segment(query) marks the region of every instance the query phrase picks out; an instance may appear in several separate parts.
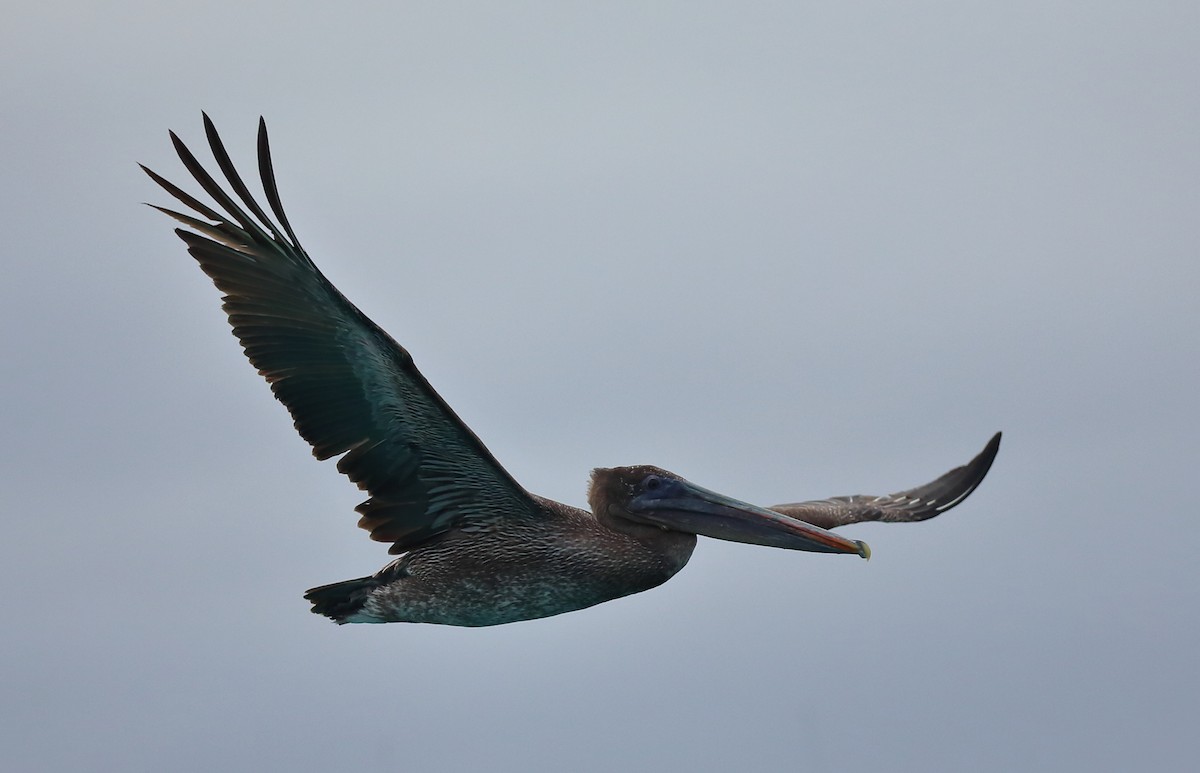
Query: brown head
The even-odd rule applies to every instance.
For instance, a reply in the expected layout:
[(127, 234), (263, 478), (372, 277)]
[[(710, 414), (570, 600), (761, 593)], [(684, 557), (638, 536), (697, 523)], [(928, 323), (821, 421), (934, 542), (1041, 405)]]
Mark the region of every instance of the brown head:
[(650, 464), (610, 468), (596, 468), (592, 470), (588, 496), (588, 501), (593, 513), (598, 516), (630, 517), (624, 506), (636, 497), (645, 484), (648, 477), (655, 476), (663, 479), (680, 477)]
[(648, 478), (655, 476), (662, 478), (678, 478), (674, 474), (651, 465), (638, 465), (612, 468), (595, 468), (592, 472), (588, 495), (589, 506), (599, 522), (611, 529), (646, 539), (668, 530), (667, 527), (643, 522), (628, 511), (627, 504), (637, 496)]

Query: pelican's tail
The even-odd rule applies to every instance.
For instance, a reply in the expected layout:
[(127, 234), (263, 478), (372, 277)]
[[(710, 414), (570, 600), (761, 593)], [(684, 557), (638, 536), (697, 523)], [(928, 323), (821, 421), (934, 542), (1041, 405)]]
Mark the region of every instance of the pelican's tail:
[(311, 612), (329, 617), (340, 625), (351, 621), (347, 619), (360, 611), (373, 590), (381, 584), (375, 575), (339, 582), (310, 589), (303, 596), (312, 603)]

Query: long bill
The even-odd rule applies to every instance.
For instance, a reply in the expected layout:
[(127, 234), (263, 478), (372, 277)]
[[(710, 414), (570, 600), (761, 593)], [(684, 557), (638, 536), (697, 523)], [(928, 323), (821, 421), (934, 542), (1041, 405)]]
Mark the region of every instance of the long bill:
[(724, 540), (803, 551), (856, 554), (865, 559), (870, 559), (870, 549), (865, 542), (846, 538), (802, 521), (709, 490), (682, 479), (663, 479), (657, 489), (645, 491), (630, 501), (627, 508), (631, 514), (649, 524)]

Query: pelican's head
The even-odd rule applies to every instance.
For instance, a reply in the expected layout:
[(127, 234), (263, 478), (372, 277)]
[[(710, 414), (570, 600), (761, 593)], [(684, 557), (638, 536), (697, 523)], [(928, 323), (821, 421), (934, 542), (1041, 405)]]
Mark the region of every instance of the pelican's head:
[(704, 489), (673, 473), (648, 465), (599, 469), (593, 470), (588, 502), (597, 517), (610, 523), (616, 520), (732, 541), (813, 552), (849, 553), (868, 558), (871, 552), (864, 542), (848, 539), (802, 521)]

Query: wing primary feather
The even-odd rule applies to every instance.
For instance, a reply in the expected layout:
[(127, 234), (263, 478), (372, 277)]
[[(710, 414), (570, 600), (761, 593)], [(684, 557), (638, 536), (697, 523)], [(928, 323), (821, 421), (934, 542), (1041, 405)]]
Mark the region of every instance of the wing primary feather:
[(268, 134), (265, 119), (260, 115), (258, 131), (258, 157), (260, 176), (269, 205), (297, 250), (304, 251), (285, 214), (278, 191), (270, 151)]
[(196, 199), (162, 177), (144, 165), (139, 164), (140, 168), (153, 180), (175, 198), (208, 219), (217, 222), (224, 222), (226, 218), (222, 215)]
[(253, 197), (234, 166), (214, 124), (206, 113), (202, 113), (205, 131), (213, 155), (223, 173), (234, 191), (251, 212), (255, 216), (271, 231), (275, 239), (279, 241), (284, 241), (283, 236), (273, 222), (264, 212)]
[(244, 229), (256, 240), (279, 250), (278, 244), (248, 215), (224, 191), (208, 173), (174, 131), (170, 131), (170, 136), (177, 153), (187, 169), (210, 196)]
[(238, 240), (237, 235), (241, 230), (231, 232), (187, 215), (158, 205), (148, 204), (146, 205), (171, 217), (193, 229), (226, 246), (235, 249), (241, 248), (247, 249), (252, 246), (242, 240)]

